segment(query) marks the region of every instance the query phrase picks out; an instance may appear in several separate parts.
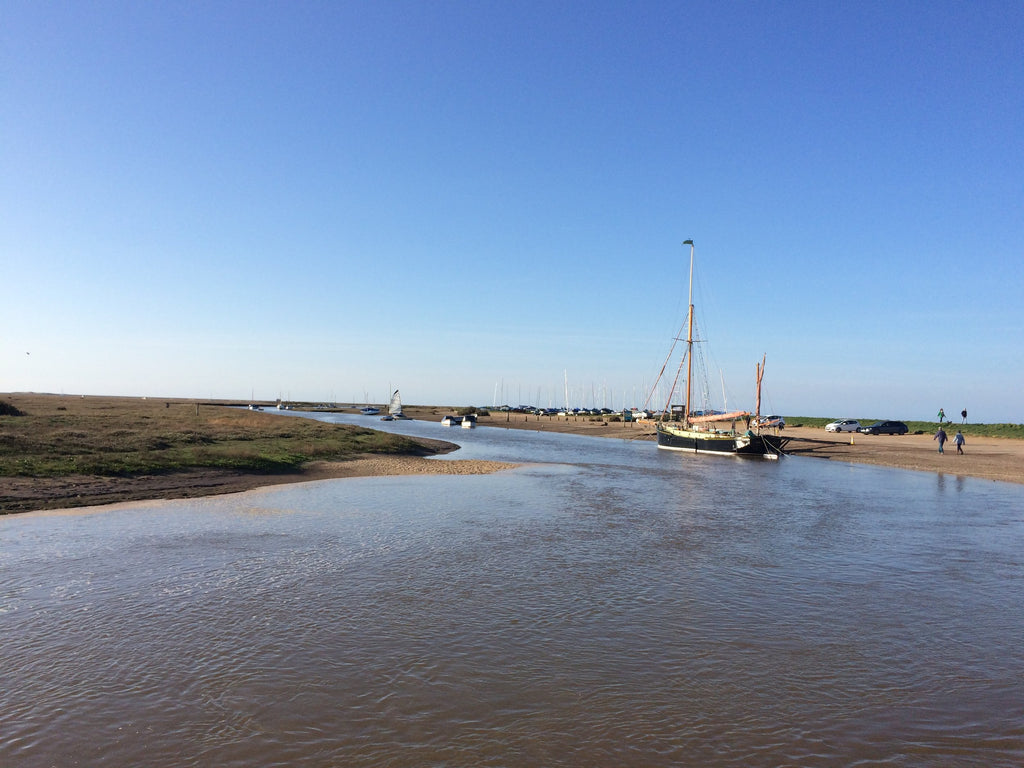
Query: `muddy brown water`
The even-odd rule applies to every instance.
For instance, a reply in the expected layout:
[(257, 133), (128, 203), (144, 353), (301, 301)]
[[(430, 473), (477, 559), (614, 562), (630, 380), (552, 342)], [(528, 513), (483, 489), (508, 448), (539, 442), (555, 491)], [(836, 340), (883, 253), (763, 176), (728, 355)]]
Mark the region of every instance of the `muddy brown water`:
[[(790, 457), (775, 463), (671, 454), (646, 443), (479, 429), (456, 434), (464, 448), (449, 457), (528, 462), (523, 468), (493, 475), (362, 478), (277, 487), (239, 495), (70, 513), (33, 513), (0, 519), (0, 765), (208, 766), (483, 766), (1020, 765), (1024, 757), (1024, 491), (1017, 485)], [(456, 439), (436, 423), (403, 428)]]

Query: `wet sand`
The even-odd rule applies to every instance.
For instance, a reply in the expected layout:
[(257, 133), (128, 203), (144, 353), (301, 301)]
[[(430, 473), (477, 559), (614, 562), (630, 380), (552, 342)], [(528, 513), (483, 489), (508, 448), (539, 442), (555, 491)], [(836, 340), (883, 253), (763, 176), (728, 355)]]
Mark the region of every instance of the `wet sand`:
[[(1024, 441), (1011, 439), (977, 437), (970, 435), (969, 424), (964, 430), (965, 439), (964, 454), (958, 454), (951, 440), (947, 441), (943, 455), (939, 453), (932, 434), (898, 436), (850, 434), (838, 435), (827, 433), (822, 429), (797, 428), (784, 430), (792, 439), (786, 450), (793, 455), (800, 455), (903, 469), (933, 472), (1015, 483), (1024, 483)], [(957, 430), (947, 430), (951, 438)]]
[(373, 476), (431, 474), (483, 474), (514, 468), (515, 464), (475, 460), (439, 460), (413, 456), (362, 456), (344, 461), (322, 461), (307, 463), (300, 472), (273, 474), (257, 474), (215, 469), (131, 477), (107, 477), (88, 475), (75, 475), (58, 478), (33, 478), (11, 477), (0, 478), (0, 497), (3, 513), (104, 505), (124, 502), (191, 498), (239, 492), (275, 485), (333, 479)]

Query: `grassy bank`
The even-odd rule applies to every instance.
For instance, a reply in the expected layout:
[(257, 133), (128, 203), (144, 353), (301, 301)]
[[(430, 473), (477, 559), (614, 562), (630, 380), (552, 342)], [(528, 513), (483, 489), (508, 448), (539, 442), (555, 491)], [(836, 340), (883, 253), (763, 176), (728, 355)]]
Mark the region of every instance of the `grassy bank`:
[[(947, 431), (961, 429), (965, 433), (980, 437), (996, 437), (1018, 439), (1024, 439), (1024, 425), (1018, 424), (978, 424), (970, 423), (963, 425), (954, 423), (943, 425)], [(830, 418), (784, 416), (787, 426), (794, 427), (824, 428), (825, 425), (836, 419)], [(905, 421), (911, 434), (919, 433), (924, 434), (934, 433), (938, 428), (938, 422), (913, 421)], [(873, 418), (857, 418), (862, 425), (869, 425), (883, 419)]]
[(328, 424), (305, 419), (192, 402), (126, 398), (63, 397), (54, 395), (8, 395), (0, 400), (22, 415), (0, 415), (0, 477), (57, 477), (77, 474), (111, 476), (140, 475), (212, 468), (261, 473), (291, 472), (310, 460), (338, 460), (361, 454), (390, 454), (423, 455), (432, 452), (418, 441), (357, 426)]

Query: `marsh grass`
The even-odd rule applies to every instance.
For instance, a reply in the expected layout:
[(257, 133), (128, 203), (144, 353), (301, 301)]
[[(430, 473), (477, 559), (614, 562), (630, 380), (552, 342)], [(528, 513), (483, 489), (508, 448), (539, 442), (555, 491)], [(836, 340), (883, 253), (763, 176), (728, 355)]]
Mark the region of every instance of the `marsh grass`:
[(218, 468), (261, 473), (291, 472), (310, 460), (345, 459), (360, 454), (425, 454), (431, 452), (415, 440), (351, 425), (336, 425), (299, 418), (232, 408), (217, 404), (129, 398), (67, 397), (52, 395), (8, 395), (4, 400), (24, 415), (0, 417), (0, 476), (56, 477), (74, 474), (106, 475), (110, 476), (153, 474), (201, 468)]

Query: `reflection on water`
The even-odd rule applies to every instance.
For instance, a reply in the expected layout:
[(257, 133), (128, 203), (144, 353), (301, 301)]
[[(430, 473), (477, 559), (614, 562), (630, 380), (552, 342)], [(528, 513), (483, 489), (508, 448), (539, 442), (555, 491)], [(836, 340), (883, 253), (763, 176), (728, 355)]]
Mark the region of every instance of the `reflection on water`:
[(0, 676), (0, 764), (24, 766), (503, 765), (1020, 765), (1024, 760), (1023, 494), (1019, 486), (794, 458), (776, 464), (660, 453), (653, 445), (479, 428), (454, 434), (435, 425), (401, 426), (466, 444), (453, 456), (539, 462), (499, 475), (355, 479), (273, 488), (257, 493), (70, 515), (23, 515), (0, 520), (0, 627), (5, 663)]

